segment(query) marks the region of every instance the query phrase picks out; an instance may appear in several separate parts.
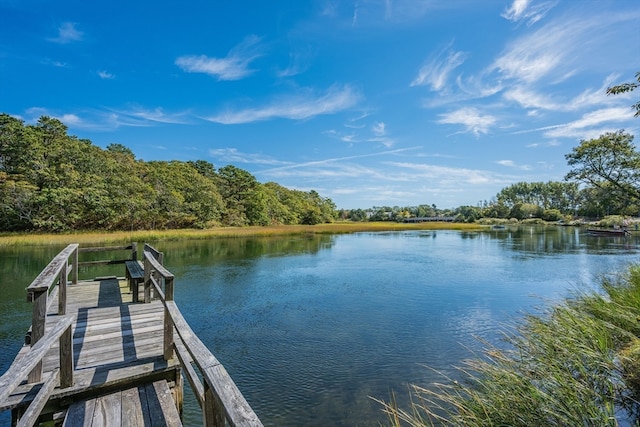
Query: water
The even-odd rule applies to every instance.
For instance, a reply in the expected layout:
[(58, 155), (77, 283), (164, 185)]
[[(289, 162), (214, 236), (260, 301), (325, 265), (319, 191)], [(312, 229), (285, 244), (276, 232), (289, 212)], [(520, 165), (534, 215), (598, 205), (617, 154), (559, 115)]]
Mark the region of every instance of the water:
[[(589, 237), (572, 228), (551, 228), (521, 227), (481, 232), (427, 231), (291, 237), (218, 239), (206, 241), (158, 242), (154, 245), (165, 252), (165, 264), (176, 276), (175, 299), (196, 333), (223, 364), (265, 425), (292, 426), (367, 426), (386, 421), (380, 406), (371, 397), (388, 400), (393, 392), (401, 404), (408, 402), (408, 384), (426, 385), (443, 379), (436, 372), (456, 376), (455, 365), (482, 348), (479, 339), (500, 345), (499, 330), (526, 312), (560, 299), (577, 289), (596, 288), (598, 275), (622, 270), (639, 256), (640, 242), (635, 236), (628, 239)], [(0, 306), (0, 373), (4, 371), (13, 358), (30, 320), (24, 289), (59, 248), (0, 248), (3, 300)], [(195, 402), (187, 393), (185, 425), (201, 425)]]

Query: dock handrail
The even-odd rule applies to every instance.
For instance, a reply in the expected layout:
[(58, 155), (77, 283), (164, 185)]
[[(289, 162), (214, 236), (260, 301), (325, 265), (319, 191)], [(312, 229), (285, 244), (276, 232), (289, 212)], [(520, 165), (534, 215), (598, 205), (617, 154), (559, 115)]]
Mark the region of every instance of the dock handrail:
[[(259, 427), (263, 425), (223, 366), (208, 349), (196, 335), (188, 324), (174, 301), (174, 275), (167, 270), (156, 258), (152, 252), (148, 251), (145, 244), (144, 260), (145, 282), (145, 302), (149, 302), (147, 296), (152, 286), (164, 305), (164, 356), (166, 361), (172, 358), (175, 352), (201, 408), (203, 413), (204, 426), (224, 427), (227, 421), (231, 427)], [(203, 378), (202, 383), (191, 363), (197, 367)], [(174, 342), (174, 328), (180, 341)]]
[[(31, 329), (25, 338), (26, 343), (34, 346), (44, 335), (47, 309), (49, 304), (48, 298), (50, 292), (58, 292), (58, 315), (66, 315), (67, 285), (70, 273), (72, 277), (72, 283), (78, 283), (78, 244), (70, 244), (57, 255), (42, 271), (27, 288), (28, 301), (33, 303), (32, 312), (32, 322)], [(32, 383), (40, 382), (42, 375), (42, 363), (37, 363), (27, 379)], [(68, 264), (71, 258), (71, 265)]]
[[(31, 426), (36, 422), (42, 410), (48, 401), (59, 380), (61, 388), (71, 387), (73, 383), (73, 358), (72, 327), (73, 317), (69, 315), (60, 317), (58, 321), (38, 342), (33, 345), (25, 355), (10, 367), (0, 379), (0, 403), (5, 401), (19, 384), (24, 380), (25, 376), (30, 376), (41, 365), (44, 357), (57, 340), (59, 340), (59, 357), (60, 365), (43, 384), (39, 391), (26, 410), (20, 420), (19, 426)], [(42, 381), (40, 379), (34, 381), (28, 379), (29, 383)]]
[(113, 259), (90, 261), (84, 261), (79, 263), (80, 266), (111, 265), (109, 264), (122, 264), (129, 260), (136, 260), (138, 252), (137, 251), (137, 242), (134, 242), (128, 245), (119, 246), (97, 247), (83, 247), (78, 249), (80, 253), (104, 252), (123, 251), (130, 251), (130, 257), (126, 259)]

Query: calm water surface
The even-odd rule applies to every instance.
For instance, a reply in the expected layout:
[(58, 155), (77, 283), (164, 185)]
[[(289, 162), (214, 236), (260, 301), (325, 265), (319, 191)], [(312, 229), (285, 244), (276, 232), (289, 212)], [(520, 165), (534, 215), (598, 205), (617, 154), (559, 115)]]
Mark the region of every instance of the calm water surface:
[[(379, 407), (369, 396), (387, 400), (394, 391), (400, 404), (408, 402), (407, 384), (425, 385), (442, 379), (433, 370), (455, 376), (454, 366), (481, 348), (478, 338), (500, 345), (499, 330), (526, 312), (566, 296), (575, 289), (597, 288), (597, 275), (619, 271), (638, 259), (640, 241), (636, 238), (591, 238), (572, 228), (517, 227), (481, 232), (430, 231), (241, 239), (155, 243), (165, 254), (165, 263), (176, 276), (175, 298), (196, 333), (221, 361), (266, 426), (370, 426), (386, 420)], [(60, 248), (0, 248), (1, 299), (0, 304), (0, 373), (5, 371), (18, 349), (31, 317), (24, 289)], [(200, 425), (201, 419), (193, 397), (185, 403), (185, 425)]]

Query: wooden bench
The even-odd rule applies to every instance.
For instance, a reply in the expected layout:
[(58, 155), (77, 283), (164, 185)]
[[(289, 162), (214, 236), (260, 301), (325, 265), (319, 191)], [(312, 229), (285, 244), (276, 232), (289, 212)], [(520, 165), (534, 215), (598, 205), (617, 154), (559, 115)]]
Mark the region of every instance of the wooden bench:
[(126, 277), (128, 281), (130, 290), (134, 293), (132, 298), (133, 302), (138, 302), (139, 286), (144, 280), (144, 269), (142, 263), (136, 260), (125, 260), (126, 270)]
[(166, 380), (160, 380), (150, 384), (144, 385), (85, 400), (74, 402), (67, 411), (64, 422), (62, 427), (121, 426), (141, 427), (156, 426), (178, 427), (182, 425), (178, 411), (173, 400), (172, 395)]

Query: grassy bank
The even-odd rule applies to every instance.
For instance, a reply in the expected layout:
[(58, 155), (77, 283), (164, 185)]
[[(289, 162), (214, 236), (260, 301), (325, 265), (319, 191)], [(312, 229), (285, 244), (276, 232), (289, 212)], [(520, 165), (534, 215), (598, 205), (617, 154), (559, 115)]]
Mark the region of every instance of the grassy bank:
[(446, 379), (440, 384), (433, 384), (427, 387), (412, 386), (412, 405), (408, 408), (400, 408), (392, 402), (383, 404), (393, 426), (601, 426), (638, 425), (640, 407), (640, 266), (632, 266), (627, 273), (615, 278), (603, 278), (602, 293), (580, 294), (548, 309), (544, 312), (526, 317), (507, 338), (509, 351), (488, 347), (482, 356), (464, 363), (460, 371), (465, 380), (458, 382)]
[(474, 224), (435, 222), (409, 224), (390, 222), (339, 222), (330, 224), (253, 227), (224, 227), (201, 230), (200, 229), (160, 230), (101, 232), (92, 231), (88, 232), (49, 234), (8, 234), (0, 235), (0, 246), (13, 245), (60, 245), (69, 243), (92, 244), (116, 244), (134, 241), (154, 241), (204, 239), (223, 237), (239, 237), (317, 234), (331, 234), (384, 231), (427, 230), (477, 230), (485, 228), (485, 226)]

